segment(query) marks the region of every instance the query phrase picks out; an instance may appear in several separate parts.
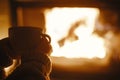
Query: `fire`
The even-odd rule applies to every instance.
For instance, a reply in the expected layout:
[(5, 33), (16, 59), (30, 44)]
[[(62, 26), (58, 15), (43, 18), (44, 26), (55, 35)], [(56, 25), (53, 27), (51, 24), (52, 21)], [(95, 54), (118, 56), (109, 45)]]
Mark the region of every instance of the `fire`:
[(47, 29), (46, 33), (47, 33), (51, 36), (52, 40), (53, 51), (52, 56), (60, 57), (75, 58), (92, 58), (96, 57), (100, 58), (104, 58), (106, 54), (106, 52), (104, 44), (104, 39), (100, 37), (95, 34), (93, 34), (95, 22), (96, 19), (99, 14), (99, 9), (95, 8), (52, 8), (54, 9), (47, 10), (45, 11), (46, 25), (46, 29)]

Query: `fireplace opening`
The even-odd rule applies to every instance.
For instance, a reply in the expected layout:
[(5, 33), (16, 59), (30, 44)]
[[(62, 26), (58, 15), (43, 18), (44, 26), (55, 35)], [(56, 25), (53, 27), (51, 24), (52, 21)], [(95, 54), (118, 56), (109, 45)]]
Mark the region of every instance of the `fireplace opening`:
[(95, 57), (100, 58), (104, 58), (106, 56), (106, 52), (105, 45), (104, 46), (105, 41), (104, 38), (100, 37), (96, 34), (92, 33), (94, 32), (95, 24), (95, 22), (99, 14), (99, 9), (97, 8), (52, 8), (54, 9), (47, 10), (45, 11), (46, 29), (47, 30), (46, 33), (47, 33), (51, 36), (52, 40), (53, 51), (52, 56), (60, 57), (75, 58), (93, 58)]

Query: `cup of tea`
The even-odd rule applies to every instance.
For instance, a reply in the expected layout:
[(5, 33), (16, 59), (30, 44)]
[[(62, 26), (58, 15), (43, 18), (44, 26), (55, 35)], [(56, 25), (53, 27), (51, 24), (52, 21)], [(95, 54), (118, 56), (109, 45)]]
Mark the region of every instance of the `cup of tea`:
[(9, 37), (10, 43), (15, 51), (20, 52), (18, 51), (23, 51), (30, 50), (34, 48), (40, 44), (41, 42), (42, 44), (41, 39), (43, 39), (47, 40), (48, 43), (52, 42), (51, 41), (51, 39), (49, 35), (45, 34), (42, 33), (42, 29), (37, 27), (25, 26), (23, 27), (13, 27), (9, 28)]

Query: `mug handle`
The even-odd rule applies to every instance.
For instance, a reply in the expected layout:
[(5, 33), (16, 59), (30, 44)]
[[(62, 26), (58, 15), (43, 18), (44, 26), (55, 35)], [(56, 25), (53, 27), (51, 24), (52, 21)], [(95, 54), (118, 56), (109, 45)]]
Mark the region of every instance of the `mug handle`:
[(51, 43), (51, 37), (47, 34), (42, 34), (42, 38), (44, 38), (49, 42), (47, 43)]

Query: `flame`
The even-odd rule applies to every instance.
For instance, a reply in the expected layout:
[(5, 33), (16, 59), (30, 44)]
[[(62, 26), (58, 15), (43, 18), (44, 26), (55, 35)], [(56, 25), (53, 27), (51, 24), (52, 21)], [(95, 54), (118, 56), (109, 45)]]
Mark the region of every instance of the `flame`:
[(95, 22), (96, 19), (99, 14), (99, 9), (95, 8), (53, 8), (45, 11), (46, 27), (47, 31), (45, 32), (47, 33), (51, 36), (52, 40), (53, 51), (52, 56), (60, 57), (75, 58), (92, 58), (96, 57), (100, 58), (104, 58), (106, 54), (106, 52), (104, 44), (104, 39), (100, 37), (95, 34), (93, 34)]

